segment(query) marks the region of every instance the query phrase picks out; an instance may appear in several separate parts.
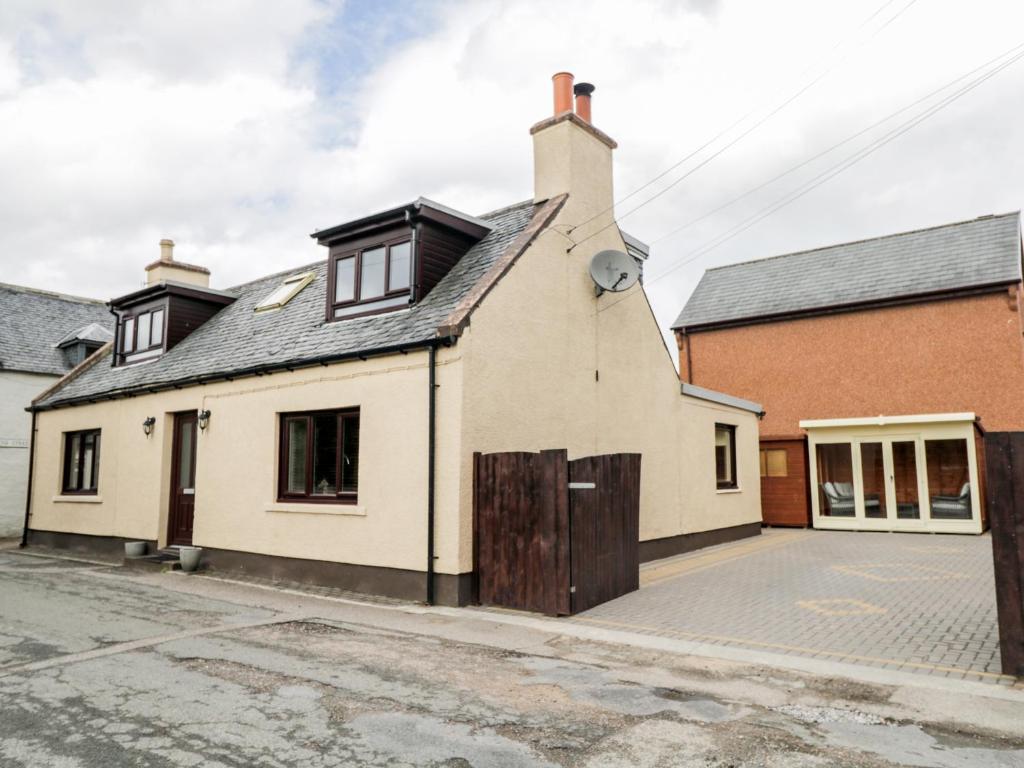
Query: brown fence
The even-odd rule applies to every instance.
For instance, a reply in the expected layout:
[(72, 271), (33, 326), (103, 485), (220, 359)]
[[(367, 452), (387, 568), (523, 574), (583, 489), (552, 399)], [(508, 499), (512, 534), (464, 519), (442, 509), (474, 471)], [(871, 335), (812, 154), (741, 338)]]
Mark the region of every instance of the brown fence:
[(639, 505), (640, 455), (620, 454), (582, 458), (569, 463), (565, 449), (534, 453), (512, 452), (474, 455), (474, 553), (479, 603), (542, 612), (552, 615), (575, 613), (638, 588), (639, 573)]
[(986, 490), (988, 519), (991, 529), (999, 626), (1002, 670), (1004, 674), (1024, 677), (1024, 432), (988, 432), (985, 437)]

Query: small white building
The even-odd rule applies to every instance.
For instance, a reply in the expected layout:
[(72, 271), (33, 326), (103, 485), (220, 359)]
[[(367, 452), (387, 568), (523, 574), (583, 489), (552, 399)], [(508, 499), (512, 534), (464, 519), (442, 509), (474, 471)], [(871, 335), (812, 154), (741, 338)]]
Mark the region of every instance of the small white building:
[(113, 318), (104, 304), (99, 301), (0, 283), (0, 314), (3, 318), (3, 330), (0, 334), (0, 539), (21, 535), (25, 513), (31, 417), (27, 411), (31, 401), (105, 343), (112, 339)]

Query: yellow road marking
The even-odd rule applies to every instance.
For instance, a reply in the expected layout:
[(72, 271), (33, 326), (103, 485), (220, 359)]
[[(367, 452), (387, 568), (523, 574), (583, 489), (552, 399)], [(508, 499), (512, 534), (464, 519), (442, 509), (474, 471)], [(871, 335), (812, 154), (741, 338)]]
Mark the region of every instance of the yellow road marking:
[[(904, 563), (867, 563), (851, 565), (831, 565), (831, 569), (838, 572), (880, 582), (887, 583), (925, 581), (943, 581), (951, 579), (971, 579), (969, 575), (964, 573), (926, 566)], [(919, 575), (886, 576), (870, 572), (876, 569), (900, 569), (918, 573)]]
[(665, 564), (641, 569), (640, 580), (641, 586), (657, 583), (682, 575), (698, 572), (727, 562), (731, 562), (756, 553), (773, 550), (803, 539), (812, 532), (806, 531), (790, 532), (759, 536), (752, 541), (740, 543), (710, 552), (686, 557)]
[(776, 643), (771, 643), (727, 636), (703, 634), (608, 620), (577, 616), (570, 621), (578, 621), (630, 631), (645, 630), (656, 634), (671, 635), (688, 640), (728, 642), (742, 645), (781, 650), (804, 654), (830, 656), (839, 659), (850, 659), (879, 664), (894, 664), (926, 670), (976, 675), (993, 679), (1013, 681), (1013, 677), (994, 673), (888, 658), (882, 658)]
[[(889, 611), (885, 608), (856, 599), (842, 598), (829, 598), (831, 599), (801, 600), (795, 602), (798, 606), (824, 615), (835, 616), (863, 615), (868, 614), (883, 614)], [(829, 606), (849, 606), (847, 607), (831, 607)]]

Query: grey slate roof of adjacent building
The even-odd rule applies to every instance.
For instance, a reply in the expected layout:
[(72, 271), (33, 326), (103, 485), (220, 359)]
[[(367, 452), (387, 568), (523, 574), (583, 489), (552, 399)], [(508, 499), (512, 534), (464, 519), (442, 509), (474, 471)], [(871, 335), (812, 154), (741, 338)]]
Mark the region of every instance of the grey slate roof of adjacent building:
[(868, 304), (988, 285), (1007, 284), (1021, 280), (1021, 239), (1019, 211), (924, 229), (708, 269), (672, 327), (681, 328), (728, 323), (742, 324), (743, 320), (794, 314), (839, 306)]
[[(317, 262), (246, 283), (227, 291), (238, 297), (163, 356), (151, 362), (111, 367), (109, 347), (103, 358), (36, 403), (43, 409), (72, 401), (144, 391), (222, 375), (240, 374), (262, 368), (283, 368), (320, 359), (420, 343), (436, 337), (437, 330), (462, 299), (524, 229), (533, 217), (535, 206), (531, 200), (482, 216), (494, 228), (485, 238), (472, 247), (422, 301), (409, 308), (382, 314), (325, 322), (327, 255)], [(286, 276), (314, 271), (315, 279), (278, 311), (255, 313), (254, 306), (280, 285)]]
[(0, 370), (10, 370), (53, 375), (63, 375), (72, 367), (64, 353), (56, 346), (70, 335), (92, 324), (111, 330), (115, 320), (103, 302), (90, 299), (65, 295), (36, 289), (0, 283), (0, 314), (3, 324), (0, 334)]

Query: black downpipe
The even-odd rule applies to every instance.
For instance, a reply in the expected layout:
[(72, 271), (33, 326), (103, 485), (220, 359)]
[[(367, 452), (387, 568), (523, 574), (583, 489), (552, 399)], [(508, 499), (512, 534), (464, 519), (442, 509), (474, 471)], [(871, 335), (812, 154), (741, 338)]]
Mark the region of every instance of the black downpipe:
[(26, 506), (24, 519), (23, 532), (20, 544), (20, 548), (26, 547), (28, 543), (28, 536), (33, 485), (33, 475), (34, 455), (36, 428), (37, 412), (33, 409), (32, 414), (31, 431), (29, 441), (29, 449), (28, 482), (26, 496)]
[(435, 452), (436, 388), (435, 384), (436, 374), (436, 353), (437, 347), (436, 342), (428, 347), (429, 362), (428, 367), (429, 396), (428, 405), (428, 490), (427, 513), (427, 562), (426, 605), (433, 605), (435, 601), (434, 576), (435, 541), (434, 533), (435, 523)]

